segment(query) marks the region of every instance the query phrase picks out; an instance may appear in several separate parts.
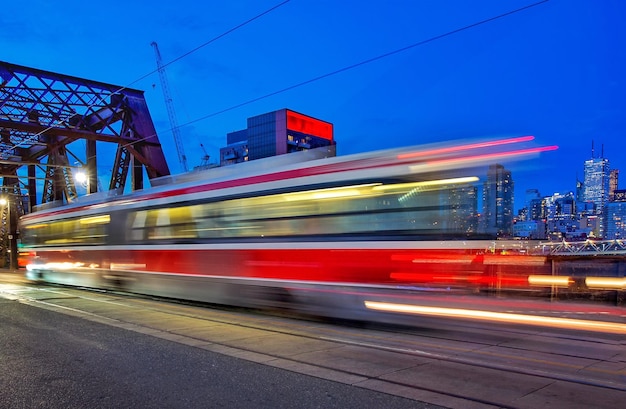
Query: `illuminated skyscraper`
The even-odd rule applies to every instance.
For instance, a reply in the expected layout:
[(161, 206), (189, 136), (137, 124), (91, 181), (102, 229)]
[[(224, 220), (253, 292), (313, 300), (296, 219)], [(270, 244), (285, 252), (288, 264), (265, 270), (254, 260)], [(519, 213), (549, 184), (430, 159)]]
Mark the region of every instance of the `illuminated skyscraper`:
[(483, 193), (482, 204), (483, 212), (481, 216), (481, 221), (482, 231), (489, 234), (494, 234), (505, 237), (512, 235), (513, 215), (513, 206), (514, 200), (513, 189), (514, 185), (510, 171), (505, 169), (502, 165), (497, 164), (489, 166), (487, 178), (483, 185)]
[(595, 204), (596, 213), (600, 214), (604, 205), (605, 205), (609, 198), (609, 185), (610, 175), (609, 160), (604, 158), (593, 158), (586, 161), (584, 165), (584, 190), (583, 197), (585, 201), (592, 202)]
[(551, 196), (544, 198), (544, 205), (547, 235), (550, 240), (561, 240), (576, 235), (579, 228), (575, 203), (576, 203), (573, 191), (565, 194), (556, 193)]
[(584, 184), (583, 199), (589, 203), (593, 203), (594, 207), (594, 213), (598, 218), (601, 221), (598, 226), (598, 231), (594, 233), (600, 238), (604, 237), (604, 225), (603, 221), (604, 206), (609, 202), (610, 173), (609, 160), (604, 158), (593, 158), (586, 161), (584, 165)]

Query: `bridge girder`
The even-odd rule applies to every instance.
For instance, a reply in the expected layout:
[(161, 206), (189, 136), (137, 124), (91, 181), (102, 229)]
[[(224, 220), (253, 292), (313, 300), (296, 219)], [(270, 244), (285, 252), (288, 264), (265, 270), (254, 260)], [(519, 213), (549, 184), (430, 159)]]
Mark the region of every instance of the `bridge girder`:
[[(133, 177), (132, 190), (143, 188), (143, 170), (152, 179), (171, 174), (169, 169), (142, 91), (92, 80), (17, 65), (0, 61), (0, 174), (14, 176), (20, 167), (28, 165), (30, 179), (21, 185), (12, 178), (11, 186), (19, 186), (19, 193), (26, 189), (30, 206), (56, 201), (70, 202), (76, 198), (76, 188), (70, 164), (70, 156), (79, 161), (86, 170), (89, 180), (89, 193), (98, 191), (96, 159), (96, 143), (116, 143), (118, 152), (111, 167), (112, 173), (108, 189), (121, 191), (125, 188), (129, 167), (132, 166)], [(70, 143), (85, 140), (84, 163), (70, 151)], [(41, 201), (37, 200), (37, 184), (32, 179), (44, 179)], [(33, 177), (36, 170), (44, 174), (42, 178)]]

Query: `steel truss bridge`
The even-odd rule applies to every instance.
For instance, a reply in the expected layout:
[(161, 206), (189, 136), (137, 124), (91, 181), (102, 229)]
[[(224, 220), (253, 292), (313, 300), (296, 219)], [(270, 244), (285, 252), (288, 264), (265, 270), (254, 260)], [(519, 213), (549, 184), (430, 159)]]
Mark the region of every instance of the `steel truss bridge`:
[[(7, 253), (7, 238), (12, 237), (10, 249), (14, 258), (16, 254), (17, 219), (39, 203), (69, 203), (77, 198), (76, 182), (72, 173), (78, 166), (86, 173), (88, 194), (103, 190), (120, 192), (124, 190), (130, 173), (131, 190), (143, 189), (145, 173), (149, 179), (170, 175), (169, 169), (142, 91), (105, 83), (17, 65), (0, 61), (0, 175), (2, 179), (2, 204), (0, 226), (0, 260), (4, 260)], [(97, 147), (102, 143), (112, 144), (117, 147), (108, 188), (99, 188), (98, 178)], [(70, 144), (83, 140), (79, 147), (85, 151), (80, 154), (70, 151)]]
[(541, 243), (540, 245), (542, 253), (557, 256), (596, 256), (600, 255), (615, 256), (626, 256), (626, 240), (606, 240), (602, 241), (590, 240), (574, 242), (557, 242)]

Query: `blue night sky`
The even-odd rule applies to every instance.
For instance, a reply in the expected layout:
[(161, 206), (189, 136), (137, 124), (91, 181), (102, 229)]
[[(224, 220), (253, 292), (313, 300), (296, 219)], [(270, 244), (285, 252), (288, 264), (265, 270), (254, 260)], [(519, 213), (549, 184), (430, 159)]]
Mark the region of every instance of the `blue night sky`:
[[(235, 0), (227, 2), (180, 0), (174, 2), (134, 1), (85, 2), (31, 0), (27, 7), (17, 2), (4, 3), (0, 17), (0, 60), (7, 62), (143, 90), (173, 174), (181, 171), (172, 136), (151, 42), (157, 41), (164, 63), (178, 59), (167, 67), (167, 74), (190, 168), (202, 161), (201, 142), (215, 162), (228, 132), (246, 128), (246, 118), (285, 107), (334, 123), (339, 155), (440, 141), (470, 138), (534, 135), (538, 145), (558, 145), (560, 149), (512, 166), (517, 208), (523, 205), (525, 189), (538, 188), (543, 195), (574, 190), (576, 178), (583, 177), (583, 162), (591, 157), (591, 145), (594, 140), (598, 156), (603, 144), (605, 157), (626, 176), (626, 158), (622, 153), (626, 131), (626, 24), (626, 2), (619, 0), (551, 0), (364, 64), (359, 63), (536, 3), (534, 1), (394, 0), (375, 1), (293, 0)], [(356, 64), (356, 67), (251, 103), (244, 103)], [(220, 35), (278, 5), (273, 11), (211, 42)]]

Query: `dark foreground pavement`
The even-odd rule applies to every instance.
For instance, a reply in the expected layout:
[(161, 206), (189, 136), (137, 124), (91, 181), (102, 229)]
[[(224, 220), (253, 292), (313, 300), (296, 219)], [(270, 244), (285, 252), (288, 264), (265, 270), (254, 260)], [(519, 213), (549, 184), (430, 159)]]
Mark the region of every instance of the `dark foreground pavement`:
[(153, 337), (21, 304), (15, 301), (0, 299), (0, 409), (21, 408), (360, 408), (435, 408), (419, 402), (274, 368)]

